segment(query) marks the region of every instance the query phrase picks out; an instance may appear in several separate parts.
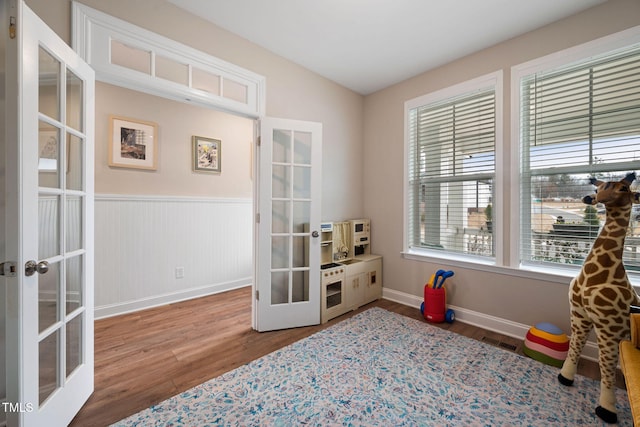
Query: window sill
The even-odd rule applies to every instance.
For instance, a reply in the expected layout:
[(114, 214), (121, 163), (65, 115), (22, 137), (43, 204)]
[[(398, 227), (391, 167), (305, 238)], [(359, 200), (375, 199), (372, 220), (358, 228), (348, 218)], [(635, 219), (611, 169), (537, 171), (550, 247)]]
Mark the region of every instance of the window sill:
[[(494, 259), (480, 259), (476, 257), (451, 254), (447, 254), (437, 251), (421, 250), (412, 249), (402, 252), (402, 257), (405, 259), (473, 270), (522, 278), (541, 280), (567, 285), (579, 273), (579, 267), (573, 268), (563, 268), (562, 266), (552, 267), (547, 267), (527, 265), (521, 265), (520, 268), (514, 268), (496, 265)], [(640, 275), (633, 275), (628, 273), (629, 279), (635, 288), (640, 287)]]

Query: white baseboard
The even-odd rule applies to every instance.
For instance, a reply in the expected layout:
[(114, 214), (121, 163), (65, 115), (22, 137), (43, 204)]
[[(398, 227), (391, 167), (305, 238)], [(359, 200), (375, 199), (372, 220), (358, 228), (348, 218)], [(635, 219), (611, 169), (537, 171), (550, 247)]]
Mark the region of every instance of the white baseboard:
[(248, 286), (252, 286), (252, 278), (246, 278), (230, 282), (208, 285), (203, 287), (186, 289), (182, 291), (168, 294), (159, 295), (147, 298), (115, 304), (99, 306), (95, 306), (94, 315), (96, 320), (146, 309), (177, 302), (205, 296)]
[[(455, 320), (521, 340), (524, 340), (527, 332), (532, 325), (525, 325), (459, 307), (448, 305), (449, 308), (455, 311)], [(383, 298), (392, 301), (400, 303), (415, 308), (419, 310), (424, 298), (383, 287)], [(582, 354), (583, 358), (593, 361), (598, 362), (598, 348), (596, 343), (588, 340)]]

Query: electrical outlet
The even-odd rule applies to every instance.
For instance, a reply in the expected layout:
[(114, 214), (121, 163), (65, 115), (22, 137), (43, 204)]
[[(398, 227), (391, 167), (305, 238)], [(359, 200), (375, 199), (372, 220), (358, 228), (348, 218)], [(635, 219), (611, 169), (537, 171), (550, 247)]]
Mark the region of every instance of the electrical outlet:
[(176, 279), (180, 279), (184, 278), (184, 267), (176, 267), (175, 270), (175, 277)]

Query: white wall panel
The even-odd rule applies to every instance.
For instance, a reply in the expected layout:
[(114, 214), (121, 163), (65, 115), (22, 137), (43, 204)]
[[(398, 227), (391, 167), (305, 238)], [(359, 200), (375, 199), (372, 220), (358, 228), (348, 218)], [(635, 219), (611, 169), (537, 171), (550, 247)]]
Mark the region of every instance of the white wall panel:
[[(95, 206), (96, 217), (95, 246), (95, 295), (96, 317), (104, 317), (249, 285), (252, 279), (252, 201), (243, 199), (216, 199), (107, 195), (97, 195)], [(184, 278), (176, 278), (176, 268), (184, 268)]]

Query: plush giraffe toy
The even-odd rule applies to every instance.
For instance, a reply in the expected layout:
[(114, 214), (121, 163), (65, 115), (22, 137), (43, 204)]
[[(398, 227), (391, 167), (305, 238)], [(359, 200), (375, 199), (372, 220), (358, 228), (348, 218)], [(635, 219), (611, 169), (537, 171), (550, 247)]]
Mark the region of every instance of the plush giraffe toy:
[(596, 186), (596, 194), (584, 197), (583, 202), (589, 205), (604, 204), (606, 209), (606, 222), (586, 259), (580, 272), (570, 283), (569, 296), (571, 312), (571, 335), (569, 352), (558, 377), (561, 384), (569, 386), (573, 384), (579, 358), (591, 330), (595, 327), (599, 353), (599, 366), (601, 377), (599, 405), (596, 409), (596, 414), (606, 423), (617, 423), (617, 414), (615, 400), (615, 380), (618, 361), (619, 341), (625, 338), (629, 332), (629, 307), (640, 301), (629, 281), (622, 260), (624, 243), (633, 203), (640, 203), (640, 193), (631, 191), (630, 186), (636, 178), (635, 173), (631, 173), (619, 182), (604, 182), (591, 177), (590, 182)]

